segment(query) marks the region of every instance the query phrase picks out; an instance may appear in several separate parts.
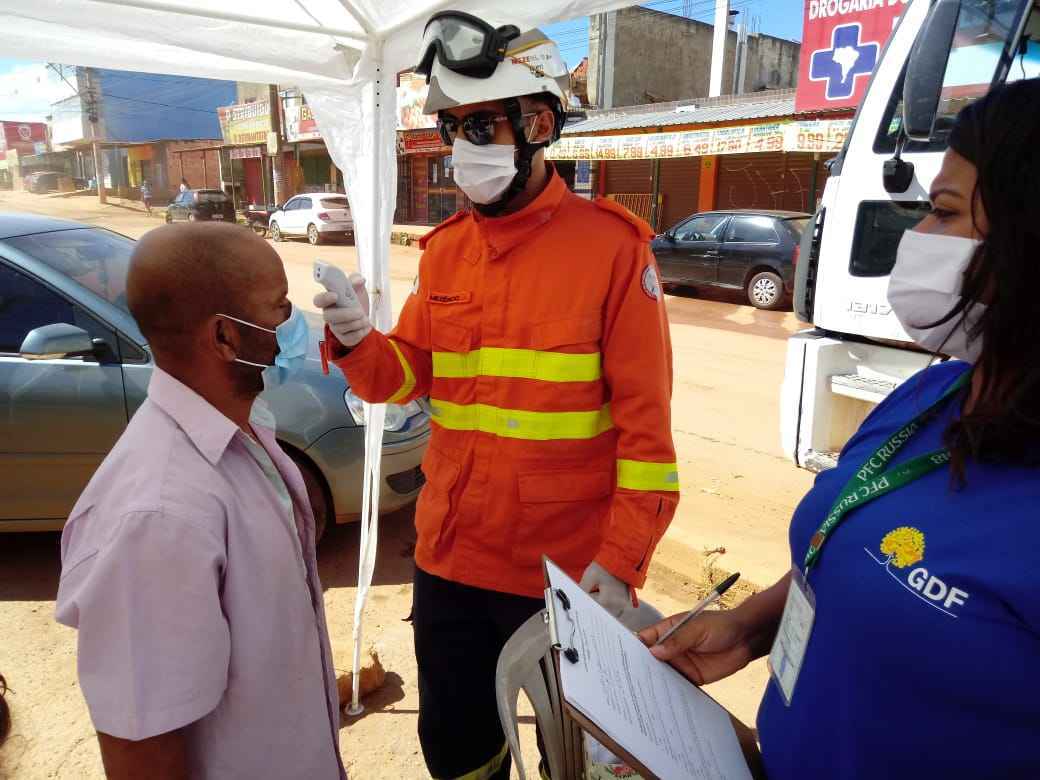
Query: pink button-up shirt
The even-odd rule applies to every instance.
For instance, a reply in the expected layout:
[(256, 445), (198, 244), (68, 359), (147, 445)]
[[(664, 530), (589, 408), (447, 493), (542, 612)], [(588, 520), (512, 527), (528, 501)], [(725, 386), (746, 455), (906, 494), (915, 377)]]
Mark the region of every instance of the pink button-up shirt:
[(57, 621), (78, 629), (78, 675), (96, 730), (137, 741), (186, 726), (192, 778), (335, 780), (346, 776), (338, 752), (338, 699), (315, 555), (314, 521), (302, 476), (277, 443), (271, 430), (253, 427), (292, 494), (294, 511), (290, 514), (248, 448), (241, 430), (199, 395), (158, 368), (154, 370), (147, 398), (76, 504), (62, 535), (62, 571), (56, 609)]

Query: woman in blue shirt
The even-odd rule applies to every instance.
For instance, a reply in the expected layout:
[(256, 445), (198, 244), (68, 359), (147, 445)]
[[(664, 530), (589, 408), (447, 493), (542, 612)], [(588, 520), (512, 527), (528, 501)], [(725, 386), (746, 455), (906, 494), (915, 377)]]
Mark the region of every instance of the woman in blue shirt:
[[(905, 382), (874, 410), (842, 452), (837, 467), (821, 474), (796, 511), (790, 529), (793, 572), (733, 610), (703, 614), (652, 652), (701, 685), (727, 676), (767, 654), (772, 677), (757, 718), (763, 758), (769, 778), (1040, 778), (1040, 446), (1040, 344), (1035, 286), (1040, 248), (1040, 79), (997, 87), (959, 114), (940, 173), (933, 184), (931, 214), (901, 240), (888, 292), (893, 310), (913, 339), (927, 350), (959, 359), (933, 365)], [(645, 631), (641, 637), (650, 646), (681, 614)]]

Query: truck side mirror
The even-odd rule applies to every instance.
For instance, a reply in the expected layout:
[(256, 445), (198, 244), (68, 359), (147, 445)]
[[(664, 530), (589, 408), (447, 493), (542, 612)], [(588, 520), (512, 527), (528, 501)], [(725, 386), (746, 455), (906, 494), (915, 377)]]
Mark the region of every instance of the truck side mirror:
[(933, 6), (922, 26), (909, 57), (903, 84), (903, 129), (907, 137), (916, 141), (930, 141), (940, 98), (948, 60), (961, 9), (961, 0), (939, 0)]
[(19, 351), (22, 358), (28, 360), (51, 360), (90, 356), (95, 354), (97, 346), (86, 331), (76, 326), (63, 323), (57, 323), (36, 328), (28, 333), (22, 343)]

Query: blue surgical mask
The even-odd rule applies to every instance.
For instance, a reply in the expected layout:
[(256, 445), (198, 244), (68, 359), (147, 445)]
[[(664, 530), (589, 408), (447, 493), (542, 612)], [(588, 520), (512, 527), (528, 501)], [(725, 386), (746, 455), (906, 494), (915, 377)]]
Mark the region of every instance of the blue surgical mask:
[(217, 315), (247, 326), (269, 333), (275, 334), (278, 348), (273, 364), (256, 363), (235, 357), (235, 362), (264, 369), (265, 386), (269, 384), (267, 375), (275, 373), (272, 369), (279, 368), (289, 370), (296, 368), (306, 356), (309, 342), (309, 329), (307, 323), (299, 309), (294, 305), (289, 317), (274, 329), (267, 328), (226, 314)]

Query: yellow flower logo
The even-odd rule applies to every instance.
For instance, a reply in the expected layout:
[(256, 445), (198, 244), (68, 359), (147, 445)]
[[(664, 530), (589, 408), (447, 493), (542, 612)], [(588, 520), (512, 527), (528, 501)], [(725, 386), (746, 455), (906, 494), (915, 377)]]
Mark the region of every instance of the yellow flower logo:
[(904, 526), (895, 529), (886, 534), (881, 542), (880, 549), (894, 565), (900, 568), (904, 568), (919, 562), (924, 558), (925, 542), (924, 534), (916, 528)]

